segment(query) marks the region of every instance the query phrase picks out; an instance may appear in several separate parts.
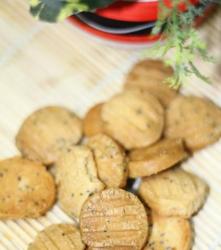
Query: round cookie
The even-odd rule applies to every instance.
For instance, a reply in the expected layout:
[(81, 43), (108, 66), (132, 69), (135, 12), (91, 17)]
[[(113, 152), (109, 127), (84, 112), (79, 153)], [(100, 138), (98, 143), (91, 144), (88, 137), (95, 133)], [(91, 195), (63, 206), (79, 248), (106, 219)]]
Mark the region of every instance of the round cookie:
[(151, 146), (134, 150), (130, 152), (129, 156), (130, 160), (128, 165), (129, 173), (129, 177), (132, 178), (150, 176), (156, 174), (173, 166), (187, 157), (187, 154), (184, 149), (182, 139), (164, 139)]
[(29, 245), (28, 250), (80, 250), (84, 250), (85, 246), (81, 239), (81, 236), (79, 231), (74, 225), (68, 224), (56, 224), (48, 227), (42, 231), (38, 233), (37, 237), (35, 238), (34, 242)]
[(56, 177), (58, 185), (58, 200), (61, 207), (68, 215), (75, 217), (79, 217), (82, 206), (86, 199), (91, 195), (96, 192), (103, 190), (105, 186), (97, 177), (97, 171), (96, 166), (92, 152), (88, 147), (84, 146), (75, 146), (67, 152), (62, 155), (58, 161), (56, 165)]
[(18, 148), (24, 156), (28, 158), (42, 163), (47, 165), (55, 163), (59, 157), (62, 152), (67, 150), (71, 146), (79, 142), (82, 136), (82, 122), (74, 113), (67, 109), (62, 107), (46, 107), (41, 109), (40, 109), (33, 113), (25, 120), (20, 129), (16, 137), (16, 144)]
[(0, 219), (10, 219), (31, 218), (35, 218), (39, 217), (47, 212), (52, 206), (55, 200), (55, 184), (53, 178), (43, 165), (18, 157), (12, 158), (0, 161)]
[(88, 247), (87, 250), (133, 250), (134, 248), (129, 246), (125, 247), (121, 247), (117, 246), (118, 247), (101, 247), (103, 248), (95, 247)]
[(104, 103), (100, 103), (91, 108), (86, 115), (83, 121), (83, 126), (84, 134), (88, 137), (101, 133), (103, 133), (103, 122), (101, 118), (101, 112), (103, 104)]
[(179, 168), (176, 169), (168, 170), (156, 175), (151, 176), (143, 179), (139, 189), (139, 194), (146, 204), (155, 212), (160, 215), (165, 216), (177, 216), (185, 218), (189, 218), (199, 210), (202, 206), (207, 196), (208, 192), (208, 187), (205, 182), (198, 177)]
[(177, 95), (177, 90), (170, 88), (166, 81), (170, 77), (172, 77), (174, 73), (172, 67), (166, 66), (164, 62), (160, 60), (145, 59), (135, 64), (128, 74), (126, 80), (125, 85), (125, 89), (137, 87), (146, 90), (151, 94), (158, 98), (166, 108), (170, 103)]
[(164, 111), (162, 106), (156, 98), (145, 91), (143, 91), (136, 89), (138, 90), (128, 90), (116, 95), (111, 99), (103, 105), (102, 112), (102, 118), (105, 123), (104, 124), (105, 133), (109, 134), (112, 137), (119, 142), (127, 149), (131, 149), (135, 148), (144, 147), (152, 144), (158, 140), (161, 136), (164, 125)]
[(107, 188), (116, 187), (123, 187), (126, 185), (128, 173), (127, 169), (127, 165), (126, 156), (123, 148), (118, 145), (113, 139), (108, 136), (104, 134), (99, 134), (89, 138), (88, 145), (94, 153), (94, 158), (96, 163), (99, 179), (105, 184)]
[(160, 217), (159, 215), (153, 214), (152, 215), (152, 225), (149, 238), (148, 243), (144, 250), (170, 250), (174, 249), (179, 250), (190, 250), (192, 245), (192, 229), (189, 221), (188, 220), (177, 217)]
[(178, 137), (183, 138), (187, 148), (192, 152), (200, 149), (206, 146), (215, 142), (220, 138), (221, 134), (221, 109), (209, 100), (203, 98), (190, 96), (180, 96), (173, 101), (169, 107), (166, 113), (166, 123), (165, 136), (168, 138), (176, 138)]
[(92, 249), (115, 249), (138, 250), (142, 249), (147, 239), (148, 231), (148, 220), (144, 206), (136, 196), (124, 190), (111, 188), (113, 189), (107, 189), (88, 198), (82, 208), (80, 219), (80, 228), (83, 241)]

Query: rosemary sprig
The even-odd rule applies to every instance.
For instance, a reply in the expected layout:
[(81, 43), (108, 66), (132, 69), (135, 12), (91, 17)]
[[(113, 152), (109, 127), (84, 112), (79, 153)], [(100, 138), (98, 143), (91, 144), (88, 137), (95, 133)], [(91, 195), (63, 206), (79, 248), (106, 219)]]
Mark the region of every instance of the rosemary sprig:
[(174, 1), (172, 9), (164, 5), (162, 0), (160, 0), (160, 8), (158, 20), (152, 34), (157, 34), (163, 30), (165, 40), (162, 41), (162, 39), (154, 46), (152, 52), (157, 57), (165, 57), (171, 50), (172, 56), (165, 60), (166, 64), (170, 65), (174, 67), (174, 76), (167, 80), (170, 86), (177, 88), (184, 82), (187, 77), (193, 74), (207, 83), (210, 83), (210, 80), (200, 72), (197, 68), (194, 63), (196, 57), (200, 58), (205, 61), (212, 62), (213, 58), (208, 55), (207, 47), (205, 43), (200, 37), (197, 31), (194, 27), (194, 23), (196, 16), (199, 16), (203, 14), (207, 4), (211, 2), (211, 0), (200, 0), (201, 7), (196, 7), (192, 5), (186, 0), (187, 11), (183, 13), (178, 9), (178, 5), (179, 1)]

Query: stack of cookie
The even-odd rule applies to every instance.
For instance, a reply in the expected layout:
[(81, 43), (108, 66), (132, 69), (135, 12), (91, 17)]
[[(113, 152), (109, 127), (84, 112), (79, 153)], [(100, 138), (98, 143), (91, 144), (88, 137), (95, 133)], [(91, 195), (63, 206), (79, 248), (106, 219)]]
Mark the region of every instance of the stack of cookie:
[[(66, 108), (62, 107), (46, 107), (35, 112), (26, 119), (19, 130), (16, 139), (16, 144), (22, 155), (13, 158), (0, 161), (0, 219), (38, 218), (46, 213), (53, 205), (57, 199), (60, 207), (71, 217), (79, 220), (79, 227), (63, 224), (53, 225), (38, 234), (34, 242), (29, 246), (29, 250), (51, 250), (64, 249), (82, 250), (86, 248), (92, 250), (142, 250), (187, 250), (191, 249), (193, 240), (193, 232), (190, 220), (204, 204), (208, 193), (208, 186), (201, 178), (180, 168), (178, 164), (186, 159), (194, 152), (218, 140), (221, 135), (221, 109), (210, 101), (203, 98), (183, 96), (179, 94), (177, 90), (170, 89), (165, 83), (165, 79), (173, 75), (173, 69), (164, 65), (162, 61), (144, 60), (135, 65), (128, 75), (124, 86), (124, 90), (105, 102), (97, 105), (89, 110), (83, 121), (75, 114)], [(127, 190), (128, 179), (133, 180), (140, 179), (140, 186), (132, 193)], [(50, 173), (51, 165), (55, 170), (54, 176)], [(82, 140), (84, 135), (87, 140)]]

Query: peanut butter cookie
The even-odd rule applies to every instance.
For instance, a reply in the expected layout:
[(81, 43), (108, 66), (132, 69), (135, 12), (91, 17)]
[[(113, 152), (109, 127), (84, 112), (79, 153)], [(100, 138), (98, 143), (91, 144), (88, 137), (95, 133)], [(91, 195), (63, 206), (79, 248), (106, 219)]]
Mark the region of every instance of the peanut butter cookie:
[(208, 193), (208, 187), (205, 182), (198, 177), (179, 168), (176, 169), (168, 170), (159, 174), (144, 178), (139, 189), (139, 193), (142, 198), (146, 203), (152, 210), (160, 215), (165, 216), (179, 216), (185, 218), (189, 218), (201, 208), (205, 200)]
[(139, 62), (135, 64), (127, 76), (125, 84), (125, 89), (132, 88), (140, 88), (146, 90), (151, 94), (158, 98), (166, 108), (170, 103), (177, 95), (177, 91), (169, 87), (169, 85), (165, 82), (168, 78), (173, 76), (173, 70), (170, 66), (166, 66), (164, 62), (160, 60), (155, 60), (147, 59)]
[(129, 156), (130, 160), (128, 165), (129, 171), (129, 177), (133, 178), (149, 176), (160, 172), (169, 168), (173, 166), (187, 157), (187, 154), (184, 149), (182, 139), (165, 139), (160, 141), (153, 145), (148, 147), (137, 149), (131, 151)]
[(65, 212), (71, 216), (75, 217), (79, 217), (82, 205), (89, 196), (96, 192), (100, 191), (104, 189), (104, 184), (98, 179), (96, 165), (91, 151), (88, 147), (84, 146), (75, 146), (67, 152), (63, 154), (57, 163), (56, 168), (56, 177), (58, 184), (58, 199), (61, 207)]
[(20, 157), (12, 158), (0, 161), (0, 219), (8, 219), (31, 218), (35, 218), (39, 217), (49, 210), (52, 206), (55, 200), (55, 184), (52, 176), (47, 172), (45, 167), (42, 165)]
[(61, 153), (67, 150), (71, 146), (77, 143), (81, 139), (82, 133), (82, 125), (81, 121), (74, 113), (67, 109), (62, 107), (46, 107), (36, 111), (32, 114), (25, 120), (20, 129), (16, 137), (16, 144), (18, 148), (24, 156), (32, 160), (40, 162), (44, 164), (52, 164), (56, 162)]
[(206, 146), (215, 142), (220, 138), (221, 134), (221, 109), (210, 101), (204, 98), (189, 96), (180, 96), (173, 101), (169, 107), (166, 113), (166, 129), (165, 133), (166, 137), (171, 138), (175, 138), (179, 137), (183, 139), (188, 149), (192, 152), (200, 149)]
[(160, 139), (164, 125), (164, 111), (162, 106), (157, 99), (153, 96), (144, 91), (138, 90), (128, 90), (113, 97), (113, 98), (103, 105), (102, 112), (102, 118), (104, 122), (104, 126), (105, 132), (122, 144), (126, 149), (130, 149), (148, 146)]
[(83, 126), (84, 134), (88, 137), (101, 133), (103, 133), (103, 122), (101, 118), (102, 103), (100, 103), (91, 108), (86, 115), (83, 121)]
[(126, 184), (128, 174), (126, 156), (124, 151), (122, 147), (116, 143), (113, 139), (108, 136), (104, 134), (99, 134), (89, 138), (88, 145), (93, 151), (96, 164), (99, 178), (108, 188), (113, 187), (124, 187)]
[(79, 230), (73, 225), (69, 224), (56, 224), (48, 227), (39, 233), (33, 243), (29, 245), (28, 250), (83, 250), (85, 249), (85, 245), (83, 244)]
[(80, 228), (83, 241), (88, 245), (90, 249), (112, 249), (116, 250), (118, 249), (135, 250), (142, 249), (147, 239), (148, 229), (148, 220), (144, 206), (135, 195), (124, 190), (111, 188), (113, 189), (107, 189), (92, 196), (85, 202), (82, 208), (80, 220)]
[(177, 217), (161, 217), (153, 213), (152, 218), (152, 226), (150, 231), (150, 235), (147, 246), (143, 249), (146, 250), (173, 250), (171, 249), (178, 250), (189, 250), (191, 249), (192, 241), (192, 231), (190, 223), (188, 220)]

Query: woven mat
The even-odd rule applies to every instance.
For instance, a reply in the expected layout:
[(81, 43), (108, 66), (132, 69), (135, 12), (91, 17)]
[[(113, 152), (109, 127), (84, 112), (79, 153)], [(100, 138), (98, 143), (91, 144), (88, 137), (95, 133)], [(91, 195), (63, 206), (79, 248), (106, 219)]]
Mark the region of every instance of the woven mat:
[[(34, 20), (29, 16), (27, 3), (22, 0), (5, 0), (0, 2), (0, 112), (1, 116), (0, 129), (0, 158), (8, 157), (18, 154), (14, 144), (14, 137), (24, 118), (35, 109), (50, 104), (64, 105), (72, 109), (82, 117), (91, 105), (106, 99), (121, 89), (124, 77), (129, 68), (142, 55), (141, 51), (117, 49), (97, 43), (92, 39), (78, 31), (68, 22), (53, 25), (40, 23)], [(205, 178), (211, 188), (210, 196), (204, 208), (193, 220), (196, 236), (193, 250), (216, 250), (221, 249), (221, 166), (221, 141), (197, 153), (189, 160), (182, 165), (186, 168)], [(207, 96), (221, 106), (221, 30), (220, 26), (221, 18), (221, 10), (201, 28), (200, 32), (209, 44), (210, 52), (217, 57), (217, 62), (213, 65), (204, 64), (198, 60), (197, 66), (212, 78), (213, 85), (202, 84), (195, 78), (189, 80), (182, 90), (184, 93)], [(25, 250), (38, 231), (51, 224), (62, 222), (73, 223), (73, 221), (62, 212), (56, 205), (47, 215), (37, 220), (32, 219), (12, 221), (0, 221), (0, 250)]]

